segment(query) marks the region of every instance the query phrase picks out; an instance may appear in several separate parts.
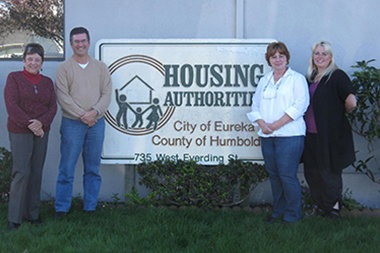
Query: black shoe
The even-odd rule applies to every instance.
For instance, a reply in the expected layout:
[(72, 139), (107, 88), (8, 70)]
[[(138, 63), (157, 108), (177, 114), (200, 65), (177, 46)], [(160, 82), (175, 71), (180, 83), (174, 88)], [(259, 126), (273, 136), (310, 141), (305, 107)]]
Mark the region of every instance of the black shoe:
[(28, 219), (27, 221), (31, 223), (33, 225), (37, 225), (37, 226), (42, 224), (42, 221), (40, 219), (30, 220)]
[(316, 208), (318, 209), (315, 209), (314, 213), (316, 216), (325, 217), (326, 216), (326, 212), (322, 209), (320, 208)]
[(341, 217), (339, 210), (335, 209), (333, 209), (333, 210), (329, 212), (326, 216), (332, 219), (340, 219)]
[(286, 225), (290, 225), (297, 224), (302, 220), (290, 221), (284, 220), (282, 223), (282, 224)]
[(266, 222), (267, 224), (271, 224), (277, 221), (279, 219), (277, 218), (276, 218), (272, 216), (270, 218), (266, 220)]
[(12, 230), (17, 229), (20, 225), (21, 224), (10, 222), (8, 223), (8, 227), (7, 227), (9, 231)]
[(55, 213), (54, 216), (55, 219), (59, 219), (65, 217), (67, 214), (67, 212), (61, 212), (59, 211)]

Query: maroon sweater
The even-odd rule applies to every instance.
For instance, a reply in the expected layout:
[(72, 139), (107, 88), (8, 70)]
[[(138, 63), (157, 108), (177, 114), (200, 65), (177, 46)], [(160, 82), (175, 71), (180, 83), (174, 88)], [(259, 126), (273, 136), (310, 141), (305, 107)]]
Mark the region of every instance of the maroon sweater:
[(9, 73), (4, 91), (4, 98), (6, 107), (8, 114), (8, 120), (7, 125), (8, 131), (12, 133), (25, 134), (33, 133), (28, 129), (28, 125), (32, 123), (28, 121), (35, 118), (42, 123), (44, 132), (50, 131), (50, 126), (53, 120), (57, 110), (56, 96), (53, 83), (51, 79), (45, 76), (41, 75), (42, 77), (40, 81), (35, 85), (28, 80), (22, 73), (22, 71)]

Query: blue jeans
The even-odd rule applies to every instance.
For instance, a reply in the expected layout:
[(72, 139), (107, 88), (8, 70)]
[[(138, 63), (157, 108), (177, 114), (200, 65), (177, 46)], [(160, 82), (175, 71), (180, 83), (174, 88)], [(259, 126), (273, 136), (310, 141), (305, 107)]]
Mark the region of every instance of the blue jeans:
[(99, 168), (101, 159), (101, 155), (104, 138), (105, 123), (104, 118), (99, 119), (95, 125), (90, 127), (78, 120), (74, 120), (64, 117), (62, 117), (60, 132), (61, 134), (61, 158), (59, 167), (59, 171), (56, 188), (56, 195), (55, 208), (56, 212), (68, 212), (71, 205), (73, 184), (75, 168), (80, 154), (82, 152), (84, 170), (83, 181), (84, 194), (83, 199), (83, 209), (87, 211), (91, 211), (95, 210), (101, 185), (101, 177), (99, 173)]
[(301, 187), (297, 175), (298, 167), (304, 146), (304, 136), (294, 136), (292, 137), (279, 137), (261, 138), (262, 151), (265, 163), (266, 170), (268, 171), (272, 190), (273, 200), (274, 198), (272, 217), (277, 218), (283, 215), (285, 221), (292, 222), (300, 220), (302, 215), (301, 200)]

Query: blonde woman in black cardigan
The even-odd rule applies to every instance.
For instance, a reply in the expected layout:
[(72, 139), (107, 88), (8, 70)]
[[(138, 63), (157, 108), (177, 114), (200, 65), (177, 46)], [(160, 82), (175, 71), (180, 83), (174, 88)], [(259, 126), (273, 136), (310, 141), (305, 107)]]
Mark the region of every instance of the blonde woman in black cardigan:
[(310, 105), (305, 115), (305, 119), (307, 126), (307, 132), (305, 140), (305, 147), (303, 156), (305, 177), (310, 189), (312, 197), (317, 204), (316, 214), (325, 217), (339, 218), (342, 198), (342, 170), (351, 164), (355, 161), (355, 153), (352, 132), (346, 114), (351, 112), (356, 106), (356, 98), (349, 78), (346, 73), (336, 66), (331, 45), (327, 41), (316, 42), (312, 47), (312, 53), (307, 77), (309, 85), (310, 101)]

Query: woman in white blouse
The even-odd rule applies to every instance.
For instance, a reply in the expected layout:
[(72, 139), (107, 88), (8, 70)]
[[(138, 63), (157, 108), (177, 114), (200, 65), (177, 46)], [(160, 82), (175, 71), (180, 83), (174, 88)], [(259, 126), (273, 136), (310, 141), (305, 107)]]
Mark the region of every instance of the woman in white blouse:
[(288, 66), (290, 57), (289, 51), (284, 43), (280, 42), (273, 42), (267, 47), (266, 60), (273, 70), (261, 78), (254, 95), (252, 99), (252, 111), (246, 115), (253, 124), (260, 127), (259, 134), (266, 170), (268, 171), (274, 200), (273, 207), (273, 211), (267, 222), (272, 223), (282, 218), (286, 222), (295, 222), (301, 219), (302, 214), (301, 205), (301, 188), (297, 175), (298, 167), (304, 146), (304, 138), (306, 131), (306, 127), (303, 116), (309, 104), (308, 86), (304, 76), (294, 71)]

